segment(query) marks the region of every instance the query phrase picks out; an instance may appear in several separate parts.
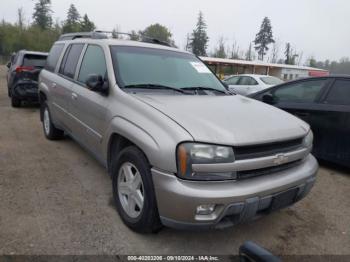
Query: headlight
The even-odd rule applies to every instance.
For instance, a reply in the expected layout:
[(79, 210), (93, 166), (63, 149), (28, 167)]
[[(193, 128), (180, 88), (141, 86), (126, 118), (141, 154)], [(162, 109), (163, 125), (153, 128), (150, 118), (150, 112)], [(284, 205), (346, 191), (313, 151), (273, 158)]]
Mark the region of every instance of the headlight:
[(178, 146), (177, 153), (177, 163), (178, 175), (180, 178), (194, 180), (221, 180), (236, 179), (236, 172), (212, 173), (200, 173), (192, 171), (192, 164), (210, 164), (229, 163), (234, 161), (234, 153), (232, 147), (193, 143), (183, 143)]
[(303, 145), (311, 151), (313, 146), (313, 134), (311, 130), (310, 130), (308, 134), (305, 137), (303, 143)]

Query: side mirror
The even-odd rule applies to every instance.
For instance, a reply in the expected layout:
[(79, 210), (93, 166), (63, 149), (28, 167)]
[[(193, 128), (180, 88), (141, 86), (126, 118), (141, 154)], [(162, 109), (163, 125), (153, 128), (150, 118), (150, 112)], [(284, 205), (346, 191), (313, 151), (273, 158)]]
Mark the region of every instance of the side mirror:
[(268, 104), (272, 105), (276, 103), (275, 99), (271, 93), (269, 93), (264, 95), (263, 94), (262, 100), (263, 102)]
[(92, 75), (89, 75), (86, 81), (86, 84), (88, 88), (92, 91), (101, 93), (106, 95), (107, 93), (108, 95), (109, 87), (108, 81), (107, 81), (100, 75), (94, 74), (90, 74)]
[(281, 260), (265, 249), (263, 248), (251, 241), (248, 241), (239, 247), (239, 261), (242, 262), (281, 262)]
[(6, 65), (7, 68), (9, 69), (11, 66), (11, 62), (8, 62)]

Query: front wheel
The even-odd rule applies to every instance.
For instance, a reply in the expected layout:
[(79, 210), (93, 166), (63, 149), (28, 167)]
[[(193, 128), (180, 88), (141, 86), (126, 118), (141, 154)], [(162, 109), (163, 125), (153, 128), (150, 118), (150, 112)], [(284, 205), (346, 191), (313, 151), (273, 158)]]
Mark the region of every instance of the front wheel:
[(140, 233), (146, 233), (157, 232), (161, 227), (157, 206), (153, 183), (149, 164), (144, 154), (135, 146), (130, 146), (121, 151), (112, 163), (113, 196), (115, 201), (118, 212), (126, 225), (133, 230)]
[(46, 103), (44, 103), (43, 108), (43, 119), (42, 124), (43, 122), (43, 127), (44, 133), (47, 139), (52, 140), (56, 140), (60, 139), (64, 136), (64, 132), (61, 130), (56, 128), (52, 122), (51, 117), (51, 115), (48, 107)]

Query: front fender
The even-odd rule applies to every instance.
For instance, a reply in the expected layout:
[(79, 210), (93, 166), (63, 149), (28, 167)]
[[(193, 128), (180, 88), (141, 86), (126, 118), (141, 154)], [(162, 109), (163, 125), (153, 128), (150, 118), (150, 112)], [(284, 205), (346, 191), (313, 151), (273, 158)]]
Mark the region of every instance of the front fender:
[(103, 140), (103, 151), (105, 154), (104, 158), (107, 159), (108, 149), (110, 139), (114, 133), (122, 136), (129, 140), (142, 150), (150, 162), (151, 166), (171, 172), (176, 172), (177, 169), (176, 164), (176, 146), (180, 141), (191, 140), (191, 137), (186, 132), (174, 132), (179, 129), (176, 123), (169, 121), (168, 126), (165, 128), (160, 125), (154, 125), (154, 123), (148, 122), (144, 122), (141, 126), (132, 121), (121, 116), (115, 116), (112, 120), (105, 135), (106, 139)]

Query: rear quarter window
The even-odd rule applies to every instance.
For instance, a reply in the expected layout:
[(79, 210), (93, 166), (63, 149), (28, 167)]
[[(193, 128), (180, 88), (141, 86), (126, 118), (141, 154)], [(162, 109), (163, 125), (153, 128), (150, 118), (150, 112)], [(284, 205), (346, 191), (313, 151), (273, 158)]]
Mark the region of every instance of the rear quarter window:
[(55, 44), (51, 49), (48, 57), (46, 62), (45, 69), (49, 71), (54, 72), (55, 69), (58, 61), (60, 57), (64, 47), (64, 44)]

